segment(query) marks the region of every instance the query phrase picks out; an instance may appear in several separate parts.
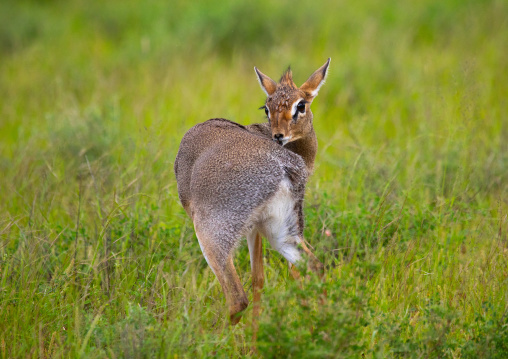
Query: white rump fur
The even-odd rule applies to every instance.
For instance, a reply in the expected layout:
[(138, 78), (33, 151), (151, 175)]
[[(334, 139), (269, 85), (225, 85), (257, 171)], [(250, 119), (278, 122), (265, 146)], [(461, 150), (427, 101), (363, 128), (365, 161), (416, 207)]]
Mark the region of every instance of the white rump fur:
[(256, 231), (258, 231), (267, 238), (273, 248), (283, 255), (290, 263), (294, 264), (300, 260), (301, 256), (298, 248), (298, 244), (301, 240), (298, 235), (290, 234), (290, 230), (292, 226), (297, 226), (298, 219), (298, 215), (295, 209), (295, 200), (291, 193), (291, 182), (286, 178), (280, 184), (278, 190), (272, 198), (257, 211), (258, 214), (255, 223), (255, 227), (251, 233), (247, 235), (247, 240), (250, 252), (253, 245)]

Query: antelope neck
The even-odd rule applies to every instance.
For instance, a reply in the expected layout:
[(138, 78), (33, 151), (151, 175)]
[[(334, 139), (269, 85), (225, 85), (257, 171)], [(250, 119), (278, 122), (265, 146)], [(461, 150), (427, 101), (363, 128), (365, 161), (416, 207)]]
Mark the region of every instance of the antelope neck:
[(285, 145), (285, 149), (286, 148), (294, 152), (302, 157), (306, 165), (308, 171), (311, 173), (313, 172), (315, 158), (317, 153), (317, 138), (315, 133), (313, 129), (307, 136), (306, 136), (295, 141), (293, 141)]

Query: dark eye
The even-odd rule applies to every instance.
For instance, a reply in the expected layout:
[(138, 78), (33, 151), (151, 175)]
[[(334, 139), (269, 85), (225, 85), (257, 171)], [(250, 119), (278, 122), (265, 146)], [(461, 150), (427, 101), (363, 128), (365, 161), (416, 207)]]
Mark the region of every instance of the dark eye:
[(267, 117), (268, 116), (269, 112), (268, 108), (265, 104), (264, 106), (262, 106), (258, 109), (262, 110), (263, 108)]
[(305, 112), (305, 103), (302, 101), (298, 103), (297, 108), (298, 112), (303, 113)]

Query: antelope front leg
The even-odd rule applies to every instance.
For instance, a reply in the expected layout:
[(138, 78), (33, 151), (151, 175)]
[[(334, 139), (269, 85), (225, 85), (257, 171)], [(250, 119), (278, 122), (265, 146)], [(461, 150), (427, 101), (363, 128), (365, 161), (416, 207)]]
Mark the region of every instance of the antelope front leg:
[(296, 236), (291, 236), (283, 239), (269, 238), (270, 242), (275, 249), (289, 261), (292, 266), (291, 269), (291, 273), (295, 279), (299, 278), (299, 273), (293, 266), (301, 268), (302, 263), (306, 263), (308, 268), (322, 277), (324, 268), (322, 263), (317, 258), (307, 246), (303, 238)]
[(304, 239), (302, 238), (301, 237), (299, 245), (303, 250), (307, 257), (307, 265), (309, 269), (315, 273), (316, 273), (322, 278), (323, 278), (324, 272), (324, 267), (323, 265), (307, 246)]
[[(303, 237), (300, 244), (303, 250), (306, 254), (308, 256), (308, 260), (307, 264), (309, 269), (315, 273), (319, 275), (322, 281), (324, 280), (324, 266), (317, 258), (307, 246)], [(324, 305), (326, 301), (327, 293), (326, 287), (319, 299), (321, 304)], [(291, 268), (294, 270), (294, 267)]]
[[(276, 241), (272, 240), (272, 244), (277, 250), (280, 253), (290, 262), (290, 268), (292, 277), (297, 280), (301, 279), (300, 271), (302, 263), (306, 263), (308, 269), (319, 275), (322, 280), (324, 279), (324, 267), (323, 265), (306, 245), (303, 237), (293, 236), (295, 237), (288, 237), (281, 241)], [(327, 295), (326, 288), (320, 298), (321, 303), (324, 303)], [(303, 305), (307, 305), (306, 299), (301, 304)], [(302, 287), (303, 283), (301, 283)]]

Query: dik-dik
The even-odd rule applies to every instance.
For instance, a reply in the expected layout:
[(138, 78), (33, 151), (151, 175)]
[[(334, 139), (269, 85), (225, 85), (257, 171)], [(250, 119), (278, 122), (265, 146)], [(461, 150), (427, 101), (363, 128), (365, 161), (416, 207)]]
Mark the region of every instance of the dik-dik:
[(304, 220), (302, 210), (305, 187), (308, 177), (312, 172), (317, 149), (317, 141), (313, 126), (313, 115), (309, 107), (326, 79), (330, 59), (313, 73), (303, 85), (298, 88), (294, 83), (289, 68), (277, 83), (254, 67), (260, 84), (267, 97), (264, 108), (268, 123), (243, 126), (225, 119), (212, 119), (191, 128), (183, 137), (174, 165), (180, 201), (193, 222), (197, 238), (206, 261), (220, 282), (228, 303), (231, 322), (236, 325), (240, 318), (238, 314), (248, 306), (248, 300), (233, 263), (233, 252), (243, 236), (247, 238), (253, 277), (254, 306), (255, 316), (259, 310), (260, 293), (264, 282), (261, 235), (267, 238), (271, 245), (292, 264), (306, 263), (312, 271), (322, 270), (322, 265), (306, 246), (303, 237)]

